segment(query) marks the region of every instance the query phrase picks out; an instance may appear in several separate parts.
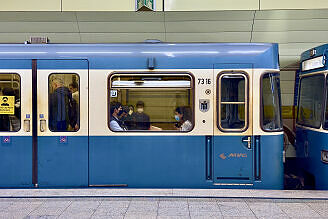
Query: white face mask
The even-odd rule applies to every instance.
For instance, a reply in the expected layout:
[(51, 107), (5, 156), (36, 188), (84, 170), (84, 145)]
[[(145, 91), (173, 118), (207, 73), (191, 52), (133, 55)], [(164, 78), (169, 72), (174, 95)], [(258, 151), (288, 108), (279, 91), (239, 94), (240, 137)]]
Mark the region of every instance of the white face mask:
[(140, 113), (142, 113), (144, 111), (143, 108), (137, 108), (137, 112)]
[(128, 114), (131, 115), (132, 115), (133, 111), (132, 109), (131, 109)]

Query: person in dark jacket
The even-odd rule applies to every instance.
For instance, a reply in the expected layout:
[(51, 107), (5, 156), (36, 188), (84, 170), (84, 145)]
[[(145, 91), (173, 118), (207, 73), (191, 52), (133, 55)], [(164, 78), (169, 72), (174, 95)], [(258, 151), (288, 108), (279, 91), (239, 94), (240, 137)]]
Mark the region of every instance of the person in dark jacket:
[(138, 101), (136, 105), (136, 112), (132, 114), (134, 119), (133, 119), (135, 123), (135, 129), (138, 130), (149, 130), (150, 128), (150, 117), (145, 113), (144, 112), (144, 102), (142, 101)]
[(68, 88), (64, 86), (63, 80), (59, 78), (54, 78), (52, 81), (52, 87), (55, 91), (49, 95), (49, 127), (51, 131), (68, 131), (70, 124), (73, 129), (77, 125), (77, 112), (74, 113), (74, 102), (71, 93)]

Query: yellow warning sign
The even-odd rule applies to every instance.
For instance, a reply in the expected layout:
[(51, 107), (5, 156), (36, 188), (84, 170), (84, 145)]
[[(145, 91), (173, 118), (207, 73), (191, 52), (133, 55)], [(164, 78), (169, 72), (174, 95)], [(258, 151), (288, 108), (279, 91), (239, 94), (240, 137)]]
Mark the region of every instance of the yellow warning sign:
[(14, 108), (15, 100), (15, 96), (0, 96), (0, 114), (12, 114), (10, 115), (14, 114)]

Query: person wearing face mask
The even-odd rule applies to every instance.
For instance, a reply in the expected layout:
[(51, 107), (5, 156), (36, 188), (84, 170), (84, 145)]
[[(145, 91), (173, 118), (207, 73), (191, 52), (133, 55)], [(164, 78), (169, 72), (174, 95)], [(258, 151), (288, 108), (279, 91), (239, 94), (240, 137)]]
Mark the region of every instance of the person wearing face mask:
[(134, 113), (132, 114), (134, 119), (133, 119), (135, 123), (135, 127), (133, 127), (137, 130), (149, 130), (150, 128), (150, 117), (145, 113), (144, 112), (144, 102), (142, 101), (138, 101), (136, 105), (136, 113)]
[(117, 102), (118, 103), (112, 103), (110, 106), (111, 117), (110, 118), (110, 129), (113, 131), (126, 131), (126, 129), (122, 124), (119, 118), (120, 118), (123, 111), (121, 103)]
[(175, 120), (181, 125), (177, 127), (177, 130), (184, 131), (190, 131), (192, 129), (191, 116), (190, 108), (188, 107), (177, 107), (175, 111)]

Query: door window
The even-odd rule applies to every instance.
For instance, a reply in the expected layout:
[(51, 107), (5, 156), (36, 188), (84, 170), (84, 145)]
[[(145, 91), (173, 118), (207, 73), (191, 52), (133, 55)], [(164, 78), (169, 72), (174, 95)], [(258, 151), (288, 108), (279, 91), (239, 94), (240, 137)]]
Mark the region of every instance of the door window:
[(9, 73), (7, 74), (0, 74), (0, 131), (7, 132), (16, 132), (20, 130), (21, 124), (21, 117), (20, 84), (20, 75), (13, 73)]
[(261, 93), (262, 97), (262, 103), (261, 110), (262, 116), (261, 125), (263, 130), (266, 131), (281, 131), (282, 129), (281, 106), (280, 83), (279, 73), (266, 73), (262, 78), (262, 89)]
[(63, 132), (68, 131), (73, 132), (79, 130), (80, 119), (80, 115), (79, 78), (78, 74), (72, 73), (54, 73), (49, 76), (49, 95), (48, 99), (49, 105), (49, 129), (53, 132)]
[(247, 88), (248, 90), (247, 77), (242, 73), (223, 73), (218, 78), (218, 102), (218, 109), (217, 113), (218, 123), (218, 128), (222, 131), (244, 131), (247, 127), (247, 121), (248, 114), (247, 106), (248, 96)]

